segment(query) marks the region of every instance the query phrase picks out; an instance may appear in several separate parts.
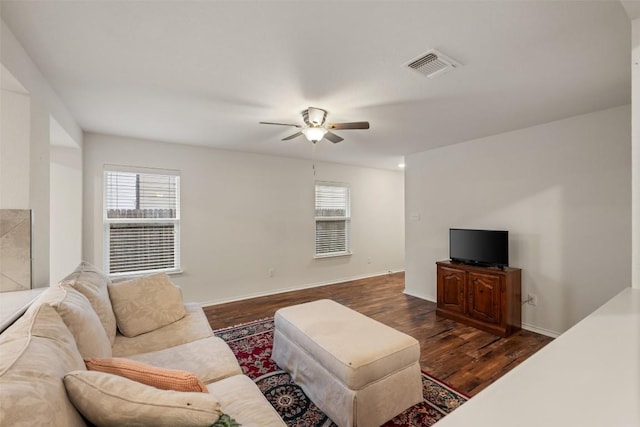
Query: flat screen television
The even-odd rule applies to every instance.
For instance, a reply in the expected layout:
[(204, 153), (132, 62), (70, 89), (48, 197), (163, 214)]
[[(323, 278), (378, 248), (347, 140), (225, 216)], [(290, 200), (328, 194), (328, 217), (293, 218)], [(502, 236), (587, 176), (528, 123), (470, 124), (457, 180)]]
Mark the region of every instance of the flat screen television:
[(449, 230), (450, 240), (449, 244), (450, 254), (450, 258), (452, 261), (484, 266), (492, 266), (503, 267), (508, 266), (509, 261), (508, 256), (508, 231), (496, 230), (484, 230), (462, 229), (453, 228)]

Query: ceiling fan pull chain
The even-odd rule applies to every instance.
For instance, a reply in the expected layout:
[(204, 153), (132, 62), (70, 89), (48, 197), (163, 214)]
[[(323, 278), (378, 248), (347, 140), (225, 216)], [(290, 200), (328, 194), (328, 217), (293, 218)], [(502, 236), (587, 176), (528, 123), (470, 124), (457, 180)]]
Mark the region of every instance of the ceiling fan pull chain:
[(316, 173), (316, 166), (315, 162), (316, 152), (316, 148), (317, 144), (313, 143), (315, 144), (312, 144), (312, 165), (313, 175), (315, 179)]

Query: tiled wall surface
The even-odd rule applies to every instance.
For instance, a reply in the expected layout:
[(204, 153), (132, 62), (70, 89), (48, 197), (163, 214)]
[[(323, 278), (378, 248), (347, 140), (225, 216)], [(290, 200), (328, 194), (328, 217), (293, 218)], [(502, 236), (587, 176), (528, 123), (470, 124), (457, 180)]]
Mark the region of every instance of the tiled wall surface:
[(31, 289), (31, 210), (17, 209), (0, 209), (0, 292)]

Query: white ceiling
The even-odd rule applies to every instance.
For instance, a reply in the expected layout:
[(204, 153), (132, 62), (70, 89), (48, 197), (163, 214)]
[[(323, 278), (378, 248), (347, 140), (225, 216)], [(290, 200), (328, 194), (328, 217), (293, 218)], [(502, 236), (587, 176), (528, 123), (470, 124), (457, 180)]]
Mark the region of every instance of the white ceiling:
[(28, 94), (28, 92), (22, 85), (4, 66), (5, 65), (0, 64), (0, 89), (19, 93)]
[(640, 18), (640, 1), (636, 0), (621, 0), (621, 2), (626, 11), (630, 18), (630, 19), (634, 20)]
[[(2, 17), (85, 131), (304, 158), (311, 157), (311, 144), (302, 137), (285, 143), (279, 140), (293, 132), (293, 128), (259, 125), (258, 121), (301, 122), (299, 112), (310, 105), (327, 109), (332, 122), (369, 120), (372, 129), (335, 131), (346, 140), (335, 145), (323, 140), (317, 146), (316, 159), (393, 169), (405, 155), (631, 102), (630, 21), (620, 1), (252, 1), (1, 1)], [(406, 67), (406, 63), (434, 47), (464, 64), (461, 68), (432, 81)]]

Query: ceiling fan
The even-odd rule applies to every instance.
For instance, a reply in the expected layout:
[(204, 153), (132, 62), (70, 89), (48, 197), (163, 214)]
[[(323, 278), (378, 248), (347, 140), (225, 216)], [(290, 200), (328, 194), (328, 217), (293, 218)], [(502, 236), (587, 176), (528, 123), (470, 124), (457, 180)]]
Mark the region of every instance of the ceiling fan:
[(268, 122), (259, 122), (262, 124), (290, 126), (302, 129), (292, 135), (281, 139), (284, 141), (291, 140), (302, 135), (304, 135), (310, 142), (315, 143), (325, 138), (334, 143), (343, 142), (343, 138), (330, 131), (334, 129), (342, 130), (347, 129), (369, 129), (369, 122), (325, 123), (328, 112), (323, 109), (313, 107), (309, 107), (301, 113), (305, 124), (304, 126), (296, 124)]

